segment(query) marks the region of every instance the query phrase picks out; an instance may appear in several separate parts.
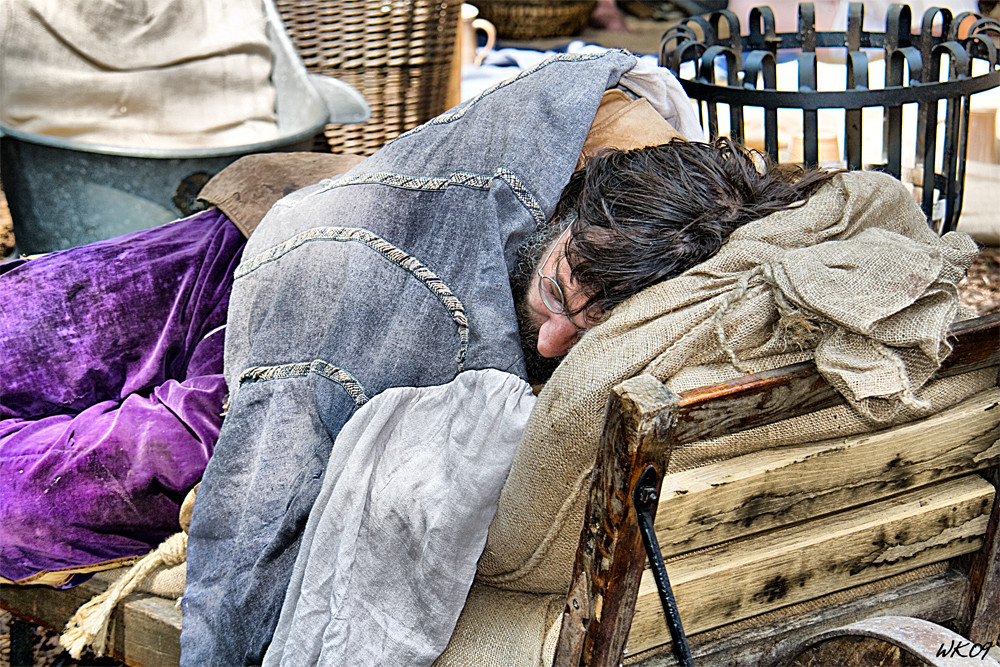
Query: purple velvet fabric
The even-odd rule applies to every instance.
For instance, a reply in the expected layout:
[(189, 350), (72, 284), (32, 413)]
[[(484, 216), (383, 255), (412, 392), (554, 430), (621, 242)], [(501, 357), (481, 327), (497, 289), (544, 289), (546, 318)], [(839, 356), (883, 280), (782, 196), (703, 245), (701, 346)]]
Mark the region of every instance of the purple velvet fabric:
[(17, 582), (42, 571), (61, 570), (144, 553), (178, 529), (179, 503), (202, 474), (218, 435), (226, 389), (221, 375), (225, 319), (233, 274), (244, 244), (243, 236), (221, 212), (213, 209), (175, 223), (27, 261), (0, 265), (0, 514), (0, 576)]

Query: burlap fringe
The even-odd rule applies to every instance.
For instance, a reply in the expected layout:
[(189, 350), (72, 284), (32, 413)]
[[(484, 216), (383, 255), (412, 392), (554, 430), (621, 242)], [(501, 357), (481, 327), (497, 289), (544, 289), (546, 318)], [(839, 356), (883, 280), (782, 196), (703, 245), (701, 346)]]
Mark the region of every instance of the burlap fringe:
[(146, 580), (148, 576), (161, 566), (172, 567), (184, 562), (186, 558), (187, 535), (184, 531), (173, 535), (140, 560), (105, 591), (80, 607), (67, 624), (60, 638), (60, 643), (74, 659), (80, 659), (84, 651), (90, 647), (98, 658), (105, 654), (109, 626), (112, 615), (118, 603), (131, 593)]

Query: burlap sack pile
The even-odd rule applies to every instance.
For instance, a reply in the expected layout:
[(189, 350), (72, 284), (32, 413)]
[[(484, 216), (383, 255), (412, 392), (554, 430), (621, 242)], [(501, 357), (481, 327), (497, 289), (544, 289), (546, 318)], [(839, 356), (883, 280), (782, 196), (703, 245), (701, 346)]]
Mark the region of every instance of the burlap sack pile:
[(737, 231), (718, 255), (681, 276), (648, 289), (615, 309), (608, 320), (583, 337), (541, 392), (504, 488), (474, 585), (449, 647), (436, 664), (550, 665), (571, 573), (607, 400), (613, 386), (642, 372), (652, 373), (676, 392), (813, 358), (827, 379), (849, 398), (849, 405), (673, 450), (668, 473), (787, 443), (842, 437), (920, 418), (956, 403), (996, 381), (992, 369), (923, 385), (949, 351), (943, 335), (958, 313), (956, 285), (978, 249), (965, 234), (935, 235), (927, 226), (923, 214), (900, 183), (884, 173), (860, 172), (838, 176), (800, 208), (768, 216)]
[(615, 309), (608, 320), (581, 340), (542, 391), (506, 484), (479, 569), (479, 583), (510, 590), (564, 594), (568, 587), (593, 462), (611, 388), (626, 379), (647, 371), (678, 391), (792, 363), (813, 356), (825, 377), (851, 401), (851, 407), (832, 409), (823, 414), (704, 443), (672, 453), (671, 471), (785, 442), (815, 440), (861, 432), (917, 418), (954, 403), (990, 382), (987, 372), (973, 387), (965, 377), (918, 392), (949, 350), (944, 334), (958, 313), (956, 285), (978, 249), (968, 236), (952, 233), (939, 238), (927, 226), (923, 214), (900, 183), (884, 173), (860, 172), (840, 175), (800, 208), (775, 214), (737, 230), (718, 255), (681, 276), (648, 289)]
[(201, 0), (155, 0), (126, 3), (109, 0), (7, 0), (0, 15), (0, 124), (22, 131), (70, 138), (84, 142), (135, 148), (179, 149), (237, 146), (277, 138), (275, 92), (270, 80), (272, 59), (262, 0), (240, 0), (236, 2), (208, 2)]

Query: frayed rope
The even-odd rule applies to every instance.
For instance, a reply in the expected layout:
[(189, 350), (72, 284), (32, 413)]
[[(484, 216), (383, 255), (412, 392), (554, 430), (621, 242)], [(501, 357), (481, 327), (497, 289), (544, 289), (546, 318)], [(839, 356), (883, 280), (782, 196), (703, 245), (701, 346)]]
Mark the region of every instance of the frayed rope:
[(161, 566), (171, 567), (183, 563), (186, 558), (187, 534), (182, 531), (173, 535), (136, 563), (126, 572), (108, 589), (80, 607), (67, 624), (60, 638), (60, 643), (74, 659), (78, 659), (89, 646), (98, 657), (105, 655), (109, 623), (117, 604), (131, 593)]

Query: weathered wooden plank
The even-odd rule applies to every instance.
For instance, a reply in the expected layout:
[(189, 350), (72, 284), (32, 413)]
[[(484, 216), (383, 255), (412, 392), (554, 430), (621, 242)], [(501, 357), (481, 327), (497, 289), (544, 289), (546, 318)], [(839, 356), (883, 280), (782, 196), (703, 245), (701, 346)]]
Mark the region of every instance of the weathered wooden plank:
[(44, 586), (22, 586), (6, 585), (0, 586), (0, 607), (20, 617), (52, 630), (61, 630), (67, 621), (81, 605), (106, 589), (122, 570), (117, 569), (106, 572), (99, 572), (89, 580), (74, 588), (65, 590), (58, 590)]
[[(982, 548), (971, 557), (968, 568), (970, 584), (969, 591), (964, 601), (961, 615), (958, 621), (958, 629), (970, 640), (980, 644), (991, 642), (995, 644), (1000, 642), (1000, 494), (994, 500), (989, 523)], [(1000, 465), (994, 465), (989, 476), (994, 484), (1000, 489)]]
[[(134, 667), (167, 667), (178, 664), (180, 653), (179, 640), (181, 625), (181, 613), (176, 609), (175, 601), (148, 595), (138, 594), (128, 597), (116, 610), (112, 619), (108, 644), (108, 654), (112, 657)], [(124, 568), (97, 573), (92, 579), (72, 589), (57, 590), (41, 586), (0, 586), (0, 607), (14, 614), (55, 631), (61, 631), (67, 622), (81, 605), (103, 591), (123, 573)]]
[(560, 631), (554, 663), (556, 667), (617, 664), (624, 649), (645, 559), (645, 555), (630, 496), (646, 466), (653, 465), (660, 477), (669, 459), (667, 436), (670, 426), (671, 406), (676, 406), (676, 397), (652, 376), (643, 375), (628, 380), (615, 388), (609, 400), (608, 417), (601, 439), (570, 589)]
[[(688, 633), (703, 631), (771, 610), (872, 581), (979, 549), (994, 496), (994, 486), (974, 474), (928, 487), (922, 487), (873, 504), (741, 539), (716, 547), (671, 559), (666, 565), (685, 627)], [(630, 653), (648, 649), (665, 641), (664, 620), (653, 579), (647, 571), (640, 585), (628, 647)]]
[(118, 623), (113, 630), (115, 638), (124, 634), (122, 655), (126, 663), (140, 667), (170, 667), (179, 664), (180, 648), (181, 613), (176, 607), (176, 601), (145, 595), (129, 597), (117, 619)]
[[(894, 615), (915, 617), (943, 624), (955, 618), (967, 585), (967, 579), (959, 572), (936, 564), (917, 570), (922, 576), (896, 576), (860, 587), (854, 596), (844, 600), (846, 593), (833, 594), (709, 631), (688, 636), (696, 664), (755, 667), (786, 665), (811, 636), (874, 616)], [(632, 667), (676, 667), (677, 663), (668, 644), (628, 658), (626, 664)]]
[[(674, 438), (675, 445), (744, 430), (841, 404), (845, 401), (818, 373), (813, 362), (804, 362), (786, 367), (742, 377), (728, 382), (696, 388), (681, 393)], [(949, 339), (953, 346), (952, 352), (945, 360), (935, 377), (940, 378), (1000, 364), (1000, 348), (997, 344), (997, 333), (1000, 328), (1000, 313), (955, 324), (950, 330)]]
[(1000, 452), (1000, 389), (994, 387), (930, 418), (874, 433), (758, 452), (666, 476), (662, 485), (656, 523), (657, 534), (664, 556), (675, 555), (840, 510), (863, 505), (930, 482), (958, 476), (998, 463)]
[[(658, 447), (667, 454), (675, 445), (760, 426), (842, 403), (843, 399), (819, 377), (811, 361), (683, 393), (677, 402), (664, 401), (659, 415), (637, 414), (629, 418), (633, 423), (660, 417), (665, 442), (641, 446), (631, 443), (615, 445), (610, 439), (633, 437), (637, 429), (607, 428), (619, 418), (613, 414), (622, 409), (622, 402), (613, 398), (609, 405), (609, 416), (595, 468), (595, 474), (557, 652), (557, 665), (616, 664), (616, 647), (621, 635), (622, 619), (633, 612), (629, 597), (634, 584), (634, 571), (620, 568), (624, 594), (615, 596), (624, 607), (609, 608), (609, 562), (639, 566), (633, 554), (638, 551), (634, 520), (626, 505), (636, 479), (645, 466), (634, 452), (645, 447), (652, 450)], [(945, 377), (998, 364), (1000, 356), (996, 343), (1000, 314), (959, 324), (951, 329), (954, 349), (935, 377)], [(947, 549), (966, 540), (967, 535), (947, 544), (942, 552), (939, 544), (917, 554), (916, 567), (927, 552), (952, 553)], [(602, 627), (601, 614), (615, 616), (611, 632)], [(606, 483), (628, 483), (622, 488), (600, 490)], [(627, 454), (625, 463), (613, 458), (620, 452)], [(655, 384), (643, 389), (649, 395), (656, 394)], [(596, 533), (610, 527), (610, 534), (600, 538)], [(617, 474), (608, 474), (605, 467), (616, 467)], [(799, 557), (807, 560), (812, 554), (808, 549)], [(640, 592), (650, 593), (645, 579)], [(860, 569), (868, 576), (875, 568)], [(794, 602), (794, 595), (780, 604)], [(873, 576), (885, 576), (886, 568)], [(616, 544), (620, 536), (627, 542)]]

